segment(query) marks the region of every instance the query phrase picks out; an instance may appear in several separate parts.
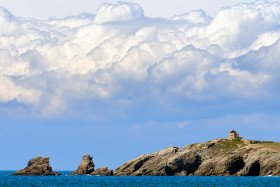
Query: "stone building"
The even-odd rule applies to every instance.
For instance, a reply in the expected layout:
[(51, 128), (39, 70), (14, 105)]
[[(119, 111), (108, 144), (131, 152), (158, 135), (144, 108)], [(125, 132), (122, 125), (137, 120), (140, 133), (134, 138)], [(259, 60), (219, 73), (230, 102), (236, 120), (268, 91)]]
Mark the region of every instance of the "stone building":
[(233, 130), (231, 131), (230, 131), (228, 136), (228, 140), (241, 139), (243, 138), (238, 135), (240, 134)]

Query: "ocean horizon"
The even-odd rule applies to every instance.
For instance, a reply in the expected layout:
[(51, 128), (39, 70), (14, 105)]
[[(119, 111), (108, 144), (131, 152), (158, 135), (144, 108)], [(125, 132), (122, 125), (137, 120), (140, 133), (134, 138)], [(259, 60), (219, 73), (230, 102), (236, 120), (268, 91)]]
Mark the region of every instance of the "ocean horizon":
[(164, 186), (168, 187), (179, 186), (280, 186), (280, 177), (273, 176), (265, 177), (253, 177), (213, 176), (97, 176), (83, 175), (69, 176), (68, 174), (73, 171), (57, 171), (62, 173), (60, 176), (11, 176), (16, 171), (10, 170), (6, 171), (2, 170), (0, 173), (0, 186), (65, 186), (156, 186)]

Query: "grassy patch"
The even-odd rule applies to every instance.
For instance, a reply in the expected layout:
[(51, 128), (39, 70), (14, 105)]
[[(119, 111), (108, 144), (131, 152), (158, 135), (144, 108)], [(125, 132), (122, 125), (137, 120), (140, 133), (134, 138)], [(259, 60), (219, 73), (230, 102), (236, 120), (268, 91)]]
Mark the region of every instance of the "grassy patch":
[(269, 149), (272, 153), (275, 152), (279, 153), (280, 151), (280, 143), (272, 141), (261, 141), (251, 140), (250, 143), (252, 144), (256, 144), (253, 146), (257, 149)]
[(265, 143), (261, 144), (266, 148), (269, 148), (275, 151), (278, 151), (279, 153), (280, 149), (280, 143), (272, 142), (274, 143)]
[(224, 140), (218, 143), (211, 147), (212, 150), (213, 148), (213, 151), (218, 151), (224, 153), (229, 152), (242, 146), (244, 146), (244, 142), (243, 141), (239, 139), (234, 139), (236, 140)]
[(230, 142), (234, 145), (244, 144), (244, 142), (240, 139), (235, 139)]
[(261, 141), (261, 143), (274, 143), (276, 142), (270, 141)]
[(201, 143), (198, 147), (200, 149), (202, 149), (206, 144), (205, 143)]
[(272, 143), (276, 143), (273, 141), (262, 141), (254, 140), (250, 140), (250, 143), (253, 144), (261, 144)]

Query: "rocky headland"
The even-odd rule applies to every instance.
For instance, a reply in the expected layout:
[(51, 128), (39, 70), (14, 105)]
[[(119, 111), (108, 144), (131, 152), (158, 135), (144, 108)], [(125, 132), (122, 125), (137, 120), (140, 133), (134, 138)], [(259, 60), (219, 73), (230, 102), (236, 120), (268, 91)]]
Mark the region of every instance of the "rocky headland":
[(150, 154), (143, 155), (133, 160), (127, 162), (115, 170), (114, 175), (117, 176), (175, 176), (173, 175), (182, 176), (268, 176), (266, 175), (280, 176), (280, 143), (267, 141), (267, 142), (245, 140), (237, 139), (233, 140), (223, 139), (218, 139), (203, 143), (198, 143), (185, 146), (180, 149), (177, 147), (172, 147)]
[[(222, 139), (216, 139), (203, 143), (198, 143), (185, 146), (181, 148), (175, 147), (166, 148), (151, 154), (146, 154), (125, 163), (114, 171), (106, 167), (102, 167), (98, 169), (94, 169), (95, 165), (92, 160), (92, 156), (88, 154), (84, 155), (81, 163), (76, 171), (69, 175), (83, 175), (124, 176), (266, 176), (270, 175), (275, 176), (280, 176), (280, 143), (269, 141), (262, 141), (235, 139), (234, 140)], [(28, 162), (28, 166), (24, 169), (16, 172), (12, 175), (58, 175), (61, 173), (53, 172), (49, 162), (49, 157), (36, 157)]]
[(12, 174), (15, 175), (24, 175), (29, 176), (46, 175), (60, 175), (60, 173), (54, 172), (53, 173), (52, 168), (49, 163), (49, 157), (41, 157), (39, 156), (32, 159), (28, 162), (27, 167)]

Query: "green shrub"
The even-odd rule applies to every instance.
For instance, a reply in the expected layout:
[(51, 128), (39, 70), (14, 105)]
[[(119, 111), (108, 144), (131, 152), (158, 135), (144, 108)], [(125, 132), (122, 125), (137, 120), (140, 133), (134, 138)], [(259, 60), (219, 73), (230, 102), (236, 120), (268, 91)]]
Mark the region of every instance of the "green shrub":
[(262, 141), (254, 140), (250, 140), (250, 143), (253, 144), (258, 144), (271, 143), (275, 143), (272, 141)]
[(261, 144), (261, 141), (254, 140), (250, 140), (250, 144)]
[(261, 143), (275, 143), (272, 141), (261, 141)]

